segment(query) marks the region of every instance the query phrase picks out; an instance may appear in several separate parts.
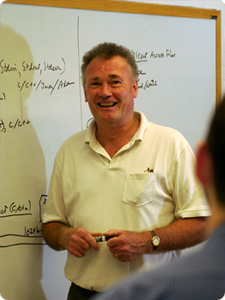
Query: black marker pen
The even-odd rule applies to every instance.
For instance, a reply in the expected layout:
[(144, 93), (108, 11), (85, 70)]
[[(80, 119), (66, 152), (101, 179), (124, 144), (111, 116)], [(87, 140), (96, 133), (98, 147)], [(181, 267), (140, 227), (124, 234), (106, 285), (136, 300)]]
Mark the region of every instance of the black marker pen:
[(109, 240), (110, 239), (116, 237), (114, 236), (106, 236), (108, 237), (104, 236), (97, 236), (99, 237), (95, 237), (93, 238), (97, 241), (95, 242), (104, 242)]

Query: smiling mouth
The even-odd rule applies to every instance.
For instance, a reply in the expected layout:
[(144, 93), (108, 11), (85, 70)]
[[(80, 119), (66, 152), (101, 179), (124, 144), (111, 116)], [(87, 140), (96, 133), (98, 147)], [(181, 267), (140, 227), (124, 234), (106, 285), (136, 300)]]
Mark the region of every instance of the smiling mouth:
[(111, 103), (98, 103), (98, 106), (103, 107), (112, 107), (116, 105), (118, 103), (114, 102), (109, 102)]

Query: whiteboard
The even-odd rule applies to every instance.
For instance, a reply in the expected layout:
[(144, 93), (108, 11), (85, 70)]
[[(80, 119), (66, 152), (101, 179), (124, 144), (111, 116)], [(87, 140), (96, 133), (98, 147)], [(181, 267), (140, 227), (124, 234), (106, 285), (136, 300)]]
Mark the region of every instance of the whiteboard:
[(150, 121), (178, 129), (187, 139), (194, 150), (197, 142), (203, 138), (209, 119), (216, 102), (216, 19), (189, 18), (87, 10), (12, 4), (2, 4), (1, 9), (1, 47), (0, 70), (1, 79), (0, 102), (1, 107), (0, 124), (1, 164), (0, 233), (0, 260), (1, 296), (9, 300), (42, 300), (65, 299), (70, 284), (64, 277), (65, 252), (57, 252), (49, 248), (43, 240), (41, 229), (41, 217), (46, 199), (54, 160), (57, 151), (64, 140), (76, 132), (85, 129), (91, 116), (83, 94), (80, 78), (80, 66), (83, 54), (99, 42), (109, 41), (124, 45), (132, 51), (138, 64), (139, 72), (139, 89), (138, 96), (135, 100), (135, 109), (143, 112)]

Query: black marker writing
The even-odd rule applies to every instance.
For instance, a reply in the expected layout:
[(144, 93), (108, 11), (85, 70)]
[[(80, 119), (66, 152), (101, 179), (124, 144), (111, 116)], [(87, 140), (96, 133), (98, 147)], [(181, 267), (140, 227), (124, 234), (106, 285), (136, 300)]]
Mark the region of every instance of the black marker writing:
[(16, 201), (14, 201), (9, 205), (4, 205), (0, 210), (0, 218), (15, 216), (30, 215), (32, 215), (31, 210), (31, 202), (29, 199), (26, 204), (16, 203)]

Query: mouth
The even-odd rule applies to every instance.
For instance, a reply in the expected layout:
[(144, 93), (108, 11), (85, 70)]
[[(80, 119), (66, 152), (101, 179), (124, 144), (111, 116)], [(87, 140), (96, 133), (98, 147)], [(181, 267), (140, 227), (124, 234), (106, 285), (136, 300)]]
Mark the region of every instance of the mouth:
[(118, 103), (114, 102), (110, 102), (106, 103), (98, 103), (98, 107), (99, 106), (104, 108), (105, 107), (109, 108), (107, 107), (112, 107), (116, 105)]

